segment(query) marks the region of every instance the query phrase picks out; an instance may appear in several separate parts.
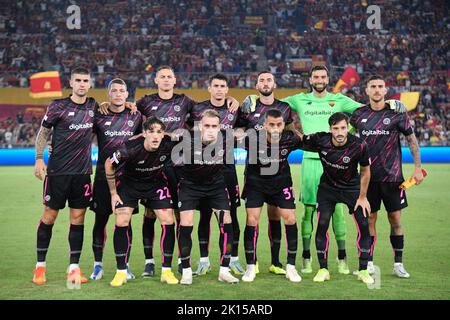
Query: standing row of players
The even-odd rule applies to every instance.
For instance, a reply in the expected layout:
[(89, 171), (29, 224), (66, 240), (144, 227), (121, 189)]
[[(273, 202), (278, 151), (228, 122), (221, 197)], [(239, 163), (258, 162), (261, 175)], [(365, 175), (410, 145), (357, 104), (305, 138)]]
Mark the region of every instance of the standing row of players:
[[(289, 152), (300, 147), (315, 153), (305, 153), (302, 169), (302, 201), (306, 207), (302, 222), (303, 256), (302, 273), (312, 272), (309, 246), (312, 230), (312, 217), (319, 194), (319, 212), (316, 242), (321, 269), (313, 280), (322, 281), (329, 279), (326, 262), (328, 243), (327, 224), (338, 202), (350, 203), (350, 214), (355, 212), (355, 190), (360, 190), (363, 199), (367, 174), (362, 175), (360, 186), (355, 165), (364, 154), (352, 158), (346, 155), (328, 161), (334, 149), (347, 152), (349, 138), (341, 132), (335, 139), (311, 136), (312, 145), (294, 129), (299, 127), (298, 114), (305, 134), (328, 130), (349, 121), (339, 113), (334, 119), (329, 116), (340, 111), (351, 113), (358, 108), (351, 121), (368, 142), (370, 157), (378, 156), (378, 173), (373, 172), (368, 197), (372, 196), (372, 216), (368, 221), (364, 213), (354, 215), (359, 226), (361, 255), (359, 278), (366, 282), (372, 282), (366, 260), (372, 258), (375, 241), (374, 224), (380, 201), (384, 201), (392, 227), (391, 240), (395, 253), (394, 272), (400, 276), (408, 276), (402, 264), (403, 238), (400, 222), (400, 209), (406, 206), (406, 199), (397, 186), (403, 181), (398, 133), (405, 133), (417, 166), (414, 175), (419, 184), (422, 179), (420, 168), (420, 153), (406, 113), (401, 112), (397, 101), (384, 102), (385, 89), (384, 82), (379, 76), (369, 80), (367, 90), (371, 105), (360, 108), (360, 104), (340, 94), (334, 95), (327, 92), (328, 70), (324, 67), (313, 68), (309, 77), (313, 92), (287, 97), (285, 103), (274, 98), (275, 79), (268, 71), (259, 74), (256, 88), (259, 92), (259, 99), (247, 99), (239, 110), (235, 99), (227, 99), (227, 78), (221, 75), (213, 76), (210, 81), (211, 100), (197, 104), (184, 95), (174, 94), (175, 76), (171, 67), (158, 68), (155, 81), (159, 93), (145, 96), (137, 102), (138, 113), (126, 107), (127, 90), (124, 81), (116, 78), (108, 87), (110, 101), (107, 114), (101, 114), (93, 98), (87, 98), (91, 76), (87, 70), (77, 69), (72, 72), (71, 81), (73, 93), (70, 97), (52, 102), (43, 121), (36, 143), (36, 175), (42, 179), (42, 172), (46, 173), (44, 186), (44, 212), (38, 227), (37, 251), (38, 260), (33, 281), (38, 284), (45, 284), (45, 259), (51, 236), (51, 231), (59, 210), (69, 201), (71, 223), (69, 231), (70, 258), (68, 281), (87, 282), (78, 265), (83, 241), (84, 216), (92, 195), (90, 184), (91, 165), (90, 158), (92, 129), (96, 133), (99, 145), (99, 159), (94, 183), (92, 208), (96, 213), (93, 235), (94, 269), (91, 279), (101, 279), (103, 272), (102, 260), (108, 217), (113, 212), (117, 213), (114, 241), (118, 270), (111, 284), (117, 287), (134, 277), (127, 265), (132, 242), (131, 216), (141, 198), (146, 208), (142, 230), (146, 262), (143, 276), (153, 276), (155, 272), (153, 255), (154, 225), (157, 216), (162, 224), (161, 246), (163, 263), (161, 281), (173, 284), (179, 283), (170, 268), (175, 240), (174, 211), (177, 224), (179, 267), (184, 285), (192, 282), (190, 263), (191, 236), (194, 209), (202, 211), (199, 226), (200, 262), (196, 274), (200, 275), (211, 271), (208, 255), (211, 215), (214, 211), (219, 222), (221, 258), (219, 280), (233, 283), (239, 281), (230, 272), (243, 276), (243, 281), (253, 281), (259, 271), (256, 253), (259, 215), (264, 201), (268, 204), (272, 262), (269, 271), (297, 282), (302, 280), (295, 269), (295, 255), (297, 251), (297, 228), (295, 220), (295, 202), (287, 156)], [(240, 127), (266, 131), (269, 143), (274, 131), (274, 139), (289, 145), (279, 154), (280, 170), (270, 176), (261, 173), (261, 168), (268, 164), (258, 160), (259, 166), (247, 165), (243, 196), (246, 200), (247, 218), (244, 239), (247, 267), (245, 273), (238, 260), (238, 251), (240, 231), (236, 212), (239, 205), (239, 189), (234, 165), (212, 162), (181, 166), (178, 170), (170, 160), (174, 142), (163, 134), (177, 135), (177, 129), (192, 128), (199, 119), (203, 146), (216, 143), (218, 131)], [(339, 272), (349, 274), (345, 253), (345, 225), (342, 211), (333, 213), (333, 230), (340, 230), (338, 241)], [(319, 181), (321, 186), (327, 183), (337, 190), (353, 189), (350, 200), (341, 197), (320, 205), (320, 196), (329, 192), (320, 192)], [(288, 255), (288, 262), (285, 271), (279, 261), (281, 234), (280, 216), (285, 220)], [(46, 172), (42, 158), (46, 142), (53, 127), (52, 152)], [(343, 139), (345, 148), (320, 149), (320, 142), (328, 139), (329, 143)], [(337, 182), (342, 172), (350, 188), (344, 188)], [(341, 170), (326, 181), (328, 167)], [(143, 114), (147, 119), (141, 136), (129, 139), (141, 131)], [(365, 226), (366, 221), (370, 222), (370, 237)], [(223, 193), (222, 183), (226, 185), (227, 195)], [(366, 167), (366, 159), (359, 163)], [(322, 164), (326, 171), (322, 177)], [(340, 224), (334, 223), (341, 216)], [(227, 100), (235, 102), (229, 106)]]

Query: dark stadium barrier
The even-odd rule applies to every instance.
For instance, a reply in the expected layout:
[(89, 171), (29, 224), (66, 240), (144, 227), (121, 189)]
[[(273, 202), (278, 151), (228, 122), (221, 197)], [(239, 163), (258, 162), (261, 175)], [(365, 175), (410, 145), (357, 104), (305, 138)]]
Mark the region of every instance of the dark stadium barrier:
[[(34, 165), (35, 151), (34, 149), (0, 149), (0, 166), (27, 165)], [(427, 163), (450, 163), (450, 147), (421, 147), (421, 154), (422, 162)], [(303, 150), (296, 150), (290, 154), (288, 159), (290, 163), (301, 163), (303, 155)], [(246, 151), (242, 149), (235, 149), (235, 159), (238, 164), (244, 164), (246, 156)], [(408, 148), (403, 146), (402, 151), (404, 163), (413, 163), (413, 159)], [(92, 159), (94, 164), (96, 164), (98, 157), (98, 149), (93, 147), (92, 154)], [(44, 154), (44, 158), (47, 163), (48, 156), (47, 149)]]

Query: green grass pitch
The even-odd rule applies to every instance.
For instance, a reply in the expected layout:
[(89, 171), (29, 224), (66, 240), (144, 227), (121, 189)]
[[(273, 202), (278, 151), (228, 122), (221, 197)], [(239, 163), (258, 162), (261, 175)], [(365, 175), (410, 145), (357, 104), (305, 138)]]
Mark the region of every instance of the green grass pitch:
[[(68, 290), (65, 285), (66, 270), (68, 262), (68, 208), (62, 210), (55, 225), (47, 259), (47, 285), (38, 287), (32, 283), (32, 273), (35, 263), (36, 227), (42, 211), (42, 183), (33, 177), (33, 167), (0, 167), (0, 236), (0, 276), (0, 299), (225, 299), (264, 299), (268, 300), (287, 299), (450, 299), (450, 164), (427, 164), (428, 176), (421, 186), (411, 188), (408, 192), (409, 207), (403, 213), (403, 224), (405, 235), (404, 265), (411, 275), (411, 279), (400, 279), (392, 276), (393, 255), (389, 240), (389, 225), (384, 208), (378, 215), (378, 240), (375, 252), (375, 264), (381, 268), (381, 289), (369, 289), (352, 275), (341, 275), (337, 273), (336, 257), (337, 253), (336, 245), (331, 229), (330, 235), (329, 266), (332, 280), (321, 285), (312, 282), (314, 274), (304, 275), (301, 284), (290, 283), (285, 277), (269, 274), (270, 256), (267, 228), (267, 215), (262, 215), (258, 248), (258, 256), (261, 272), (252, 283), (241, 283), (234, 285), (220, 283), (217, 279), (219, 261), (218, 228), (213, 219), (210, 256), (213, 267), (212, 273), (195, 279), (193, 285), (188, 287), (179, 285), (171, 286), (161, 284), (159, 280), (161, 263), (159, 245), (160, 225), (156, 223), (155, 258), (157, 262), (157, 275), (151, 279), (142, 279), (139, 275), (143, 271), (144, 261), (141, 232), (142, 212), (132, 220), (134, 235), (130, 264), (137, 278), (119, 289), (108, 286), (115, 272), (115, 262), (112, 242), (113, 218), (108, 225), (108, 237), (104, 257), (105, 278), (97, 282), (90, 281), (79, 290)], [(91, 274), (93, 262), (93, 256), (91, 247), (94, 216), (89, 210), (86, 214), (84, 243), (80, 266), (87, 277)], [(353, 219), (347, 214), (347, 244), (348, 258), (351, 271), (357, 269), (356, 230)], [(238, 210), (241, 228), (240, 261), (246, 266), (242, 239), (245, 226), (245, 211), (243, 206)], [(292, 165), (296, 196), (300, 190), (300, 165)], [(194, 227), (192, 260), (194, 269), (197, 265), (198, 255), (197, 231)], [(312, 248), (314, 272), (318, 269), (315, 247), (313, 243)], [(285, 240), (281, 247), (281, 262), (285, 264), (286, 255)], [(302, 205), (298, 204), (296, 212), (297, 222), (301, 220)], [(301, 246), (300, 239), (296, 266), (300, 270)], [(241, 189), (243, 166), (237, 166)], [(405, 175), (411, 174), (413, 166), (405, 164)], [(176, 271), (176, 259), (172, 267)]]

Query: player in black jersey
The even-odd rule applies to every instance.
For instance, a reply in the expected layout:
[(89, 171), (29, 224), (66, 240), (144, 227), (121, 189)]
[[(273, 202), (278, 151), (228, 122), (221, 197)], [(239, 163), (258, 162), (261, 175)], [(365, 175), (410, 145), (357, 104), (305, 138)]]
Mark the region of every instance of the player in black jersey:
[[(231, 275), (229, 267), (233, 234), (230, 212), (230, 201), (223, 174), (224, 164), (224, 157), (226, 157), (226, 149), (225, 144), (226, 140), (220, 132), (220, 115), (214, 110), (210, 109), (204, 112), (197, 131), (193, 138), (188, 134), (183, 137), (182, 148), (182, 164), (179, 171), (180, 177), (179, 191), (180, 227), (178, 242), (183, 267), (181, 284), (192, 285), (192, 270), (190, 264), (190, 256), (192, 245), (191, 235), (194, 221), (194, 211), (198, 206), (200, 202), (205, 202), (214, 212), (218, 220), (220, 231), (220, 252), (221, 250), (219, 281), (230, 283), (236, 283), (240, 281)], [(234, 148), (233, 144), (228, 148)]]
[[(143, 134), (131, 138), (120, 146), (105, 162), (105, 172), (111, 196), (111, 205), (116, 216), (116, 223), (114, 235), (114, 247), (117, 265), (117, 272), (110, 286), (118, 287), (127, 282), (126, 256), (130, 248), (128, 232), (128, 227), (133, 210), (137, 208), (139, 200), (142, 200), (145, 207), (150, 208), (155, 212), (161, 223), (162, 227), (161, 239), (162, 265), (161, 281), (170, 284), (177, 284), (178, 282), (171, 270), (172, 257), (175, 243), (175, 230), (171, 196), (168, 185), (163, 173), (166, 160), (170, 155), (174, 144), (169, 137), (164, 135), (165, 124), (155, 117), (150, 117), (143, 123)], [(119, 168), (119, 175), (115, 173), (115, 168)]]
[[(110, 82), (107, 89), (110, 103), (109, 108), (109, 113), (104, 115), (96, 111), (94, 119), (94, 133), (96, 134), (98, 143), (98, 158), (94, 183), (93, 188), (93, 196), (91, 208), (95, 213), (95, 223), (93, 229), (93, 242), (92, 246), (94, 255), (94, 269), (90, 277), (93, 280), (100, 280), (103, 276), (103, 263), (102, 265), (103, 252), (106, 240), (106, 226), (110, 215), (113, 211), (111, 205), (111, 198), (105, 174), (104, 163), (109, 156), (125, 141), (142, 131), (142, 117), (139, 111), (133, 114), (131, 110), (125, 107), (125, 103), (128, 96), (127, 85), (122, 79), (116, 78)], [(128, 251), (127, 262), (127, 280), (135, 278), (129, 268), (128, 262), (131, 250)], [(132, 235), (131, 223), (130, 222), (128, 233), (130, 240), (130, 249), (131, 249)]]
[[(276, 89), (276, 83), (274, 75), (268, 71), (261, 71), (257, 78), (256, 89), (259, 93), (259, 98), (254, 109), (246, 109), (243, 104), (242, 111), (235, 127), (242, 127), (246, 129), (251, 129), (259, 130), (263, 128), (264, 122), (264, 113), (270, 109), (275, 109), (280, 110), (287, 130), (294, 130), (299, 124), (298, 116), (292, 110), (288, 104), (275, 98), (274, 90)], [(279, 275), (285, 275), (286, 272), (279, 260), (279, 253), (282, 234), (281, 227), (281, 216), (277, 211), (277, 207), (267, 204), (267, 212), (269, 220), (268, 227), (268, 232), (271, 250), (271, 265), (269, 268), (269, 272)], [(259, 274), (259, 267), (256, 256), (255, 272)]]
[[(41, 285), (46, 283), (46, 256), (52, 234), (52, 229), (60, 209), (64, 208), (67, 200), (70, 208), (70, 225), (69, 234), (70, 260), (67, 282), (69, 287), (76, 283), (86, 283), (87, 281), (80, 270), (79, 263), (83, 242), (85, 213), (91, 199), (91, 183), (90, 176), (92, 172), (91, 151), (92, 132), (96, 103), (94, 99), (86, 97), (90, 87), (91, 78), (89, 71), (84, 68), (74, 68), (71, 73), (70, 84), (72, 88), (72, 93), (69, 97), (52, 101), (43, 119), (36, 141), (36, 153), (35, 176), (41, 180), (43, 172), (45, 176), (43, 197), (44, 209), (37, 231), (37, 263), (34, 272), (33, 282)], [(52, 149), (47, 169), (44, 164), (43, 153), (51, 131), (52, 137), (51, 145)]]
[[(228, 80), (226, 76), (222, 74), (216, 74), (210, 77), (208, 89), (210, 93), (210, 99), (194, 105), (186, 124), (188, 128), (197, 129), (194, 125), (200, 122), (204, 110), (213, 109), (220, 115), (220, 129), (225, 132), (232, 135), (234, 126), (239, 117), (239, 110), (234, 111), (230, 111), (226, 105), (226, 96), (228, 92)], [(230, 198), (230, 212), (232, 220), (233, 230), (233, 241), (230, 262), (230, 268), (233, 273), (237, 275), (242, 275), (244, 271), (239, 261), (238, 253), (240, 233), (239, 222), (237, 216), (237, 209), (240, 205), (239, 188), (235, 165), (234, 162), (225, 164), (224, 172), (224, 176)], [(211, 265), (209, 259), (210, 223), (212, 212), (211, 208), (202, 202), (200, 205), (200, 217), (198, 229), (198, 235), (200, 251), (200, 260), (197, 269), (193, 275), (203, 275), (207, 273), (211, 270)], [(234, 149), (229, 148), (231, 159), (234, 159)]]
[(242, 196), (245, 200), (247, 216), (246, 226), (244, 234), (244, 241), (247, 267), (242, 280), (246, 282), (254, 281), (256, 274), (255, 270), (258, 228), (262, 206), (266, 203), (272, 205), (284, 219), (286, 231), (287, 255), (286, 278), (293, 282), (300, 282), (301, 278), (295, 268), (295, 262), (297, 251), (297, 242), (298, 232), (295, 215), (295, 200), (291, 174), (288, 159), (290, 152), (300, 147), (301, 139), (297, 134), (291, 131), (286, 131), (282, 111), (278, 109), (269, 109), (263, 116), (265, 125), (261, 131), (249, 130), (245, 142), (245, 147), (249, 153), (246, 164), (244, 190)]
[(404, 245), (404, 237), (401, 222), (401, 210), (408, 206), (405, 191), (399, 187), (404, 181), (402, 170), (402, 157), (400, 141), (400, 133), (405, 136), (414, 159), (415, 170), (412, 177), (419, 185), (423, 179), (421, 169), (420, 150), (407, 113), (395, 113), (386, 102), (384, 98), (387, 92), (385, 82), (382, 77), (376, 75), (369, 78), (367, 82), (366, 92), (370, 100), (369, 104), (358, 109), (354, 112), (350, 120), (351, 124), (357, 129), (357, 134), (367, 143), (372, 162), (371, 167), (371, 179), (368, 190), (368, 198), (372, 211), (369, 221), (371, 236), (371, 247), (368, 268), (369, 273), (374, 273), (373, 254), (376, 241), (376, 226), (377, 214), (383, 201), (391, 227), (390, 240), (394, 253), (394, 260), (393, 273), (400, 278), (410, 278), (409, 274), (405, 269), (402, 261)]
[[(370, 179), (370, 159), (367, 145), (363, 140), (348, 133), (348, 118), (345, 113), (337, 112), (329, 118), (330, 133), (323, 132), (302, 136), (302, 149), (307, 151), (318, 152), (324, 171), (321, 177), (317, 197), (318, 222), (316, 232), (316, 246), (320, 269), (314, 278), (314, 282), (322, 282), (330, 280), (330, 274), (327, 267), (329, 242), (328, 231), (330, 220), (335, 208), (336, 203), (345, 203), (354, 219), (358, 230), (357, 244), (359, 255), (359, 268), (358, 279), (367, 284), (373, 284), (374, 280), (367, 271), (367, 266), (370, 248), (370, 238), (368, 220), (371, 211), (367, 196), (367, 190)], [(358, 172), (358, 164), (360, 166), (361, 176)]]
[[(155, 83), (158, 89), (158, 93), (143, 96), (136, 103), (137, 108), (145, 117), (154, 116), (158, 117), (166, 126), (166, 132), (171, 133), (185, 128), (185, 124), (196, 102), (183, 94), (178, 94), (174, 93), (174, 87), (176, 83), (176, 77), (174, 71), (170, 66), (163, 65), (157, 68), (155, 79)], [(153, 242), (154, 236), (154, 224), (156, 220), (154, 213), (150, 210), (146, 210), (142, 227), (143, 240), (145, 259), (145, 268), (142, 277), (154, 276)], [(179, 215), (177, 193), (177, 187), (178, 183), (177, 170), (168, 158), (168, 163), (165, 167), (165, 174), (168, 180), (169, 188), (173, 198), (173, 206), (178, 226)], [(235, 98), (227, 97), (227, 105), (230, 110), (237, 111), (239, 104)], [(181, 273), (181, 260), (178, 258), (178, 269)]]

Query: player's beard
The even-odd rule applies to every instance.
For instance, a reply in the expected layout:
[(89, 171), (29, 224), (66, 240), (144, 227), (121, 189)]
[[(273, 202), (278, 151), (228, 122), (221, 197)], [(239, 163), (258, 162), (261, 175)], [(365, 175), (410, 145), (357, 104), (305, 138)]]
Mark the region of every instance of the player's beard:
[(326, 84), (324, 84), (322, 88), (319, 89), (317, 86), (317, 84), (313, 84), (311, 85), (314, 90), (315, 91), (319, 93), (321, 93), (326, 90), (328, 85)]
[[(347, 141), (347, 140), (348, 139), (343, 136), (337, 136), (332, 138), (334, 139), (332, 140), (336, 141), (336, 143), (340, 145), (344, 145)], [(342, 140), (343, 141), (339, 141), (338, 138), (341, 138)]]
[(269, 91), (264, 91), (264, 89), (260, 89), (258, 90), (260, 94), (267, 97), (268, 96), (272, 95), (274, 88), (270, 88)]
[(384, 97), (377, 98), (379, 99), (372, 97), (374, 98), (370, 98), (371, 101), (375, 103), (378, 103), (383, 100)]

